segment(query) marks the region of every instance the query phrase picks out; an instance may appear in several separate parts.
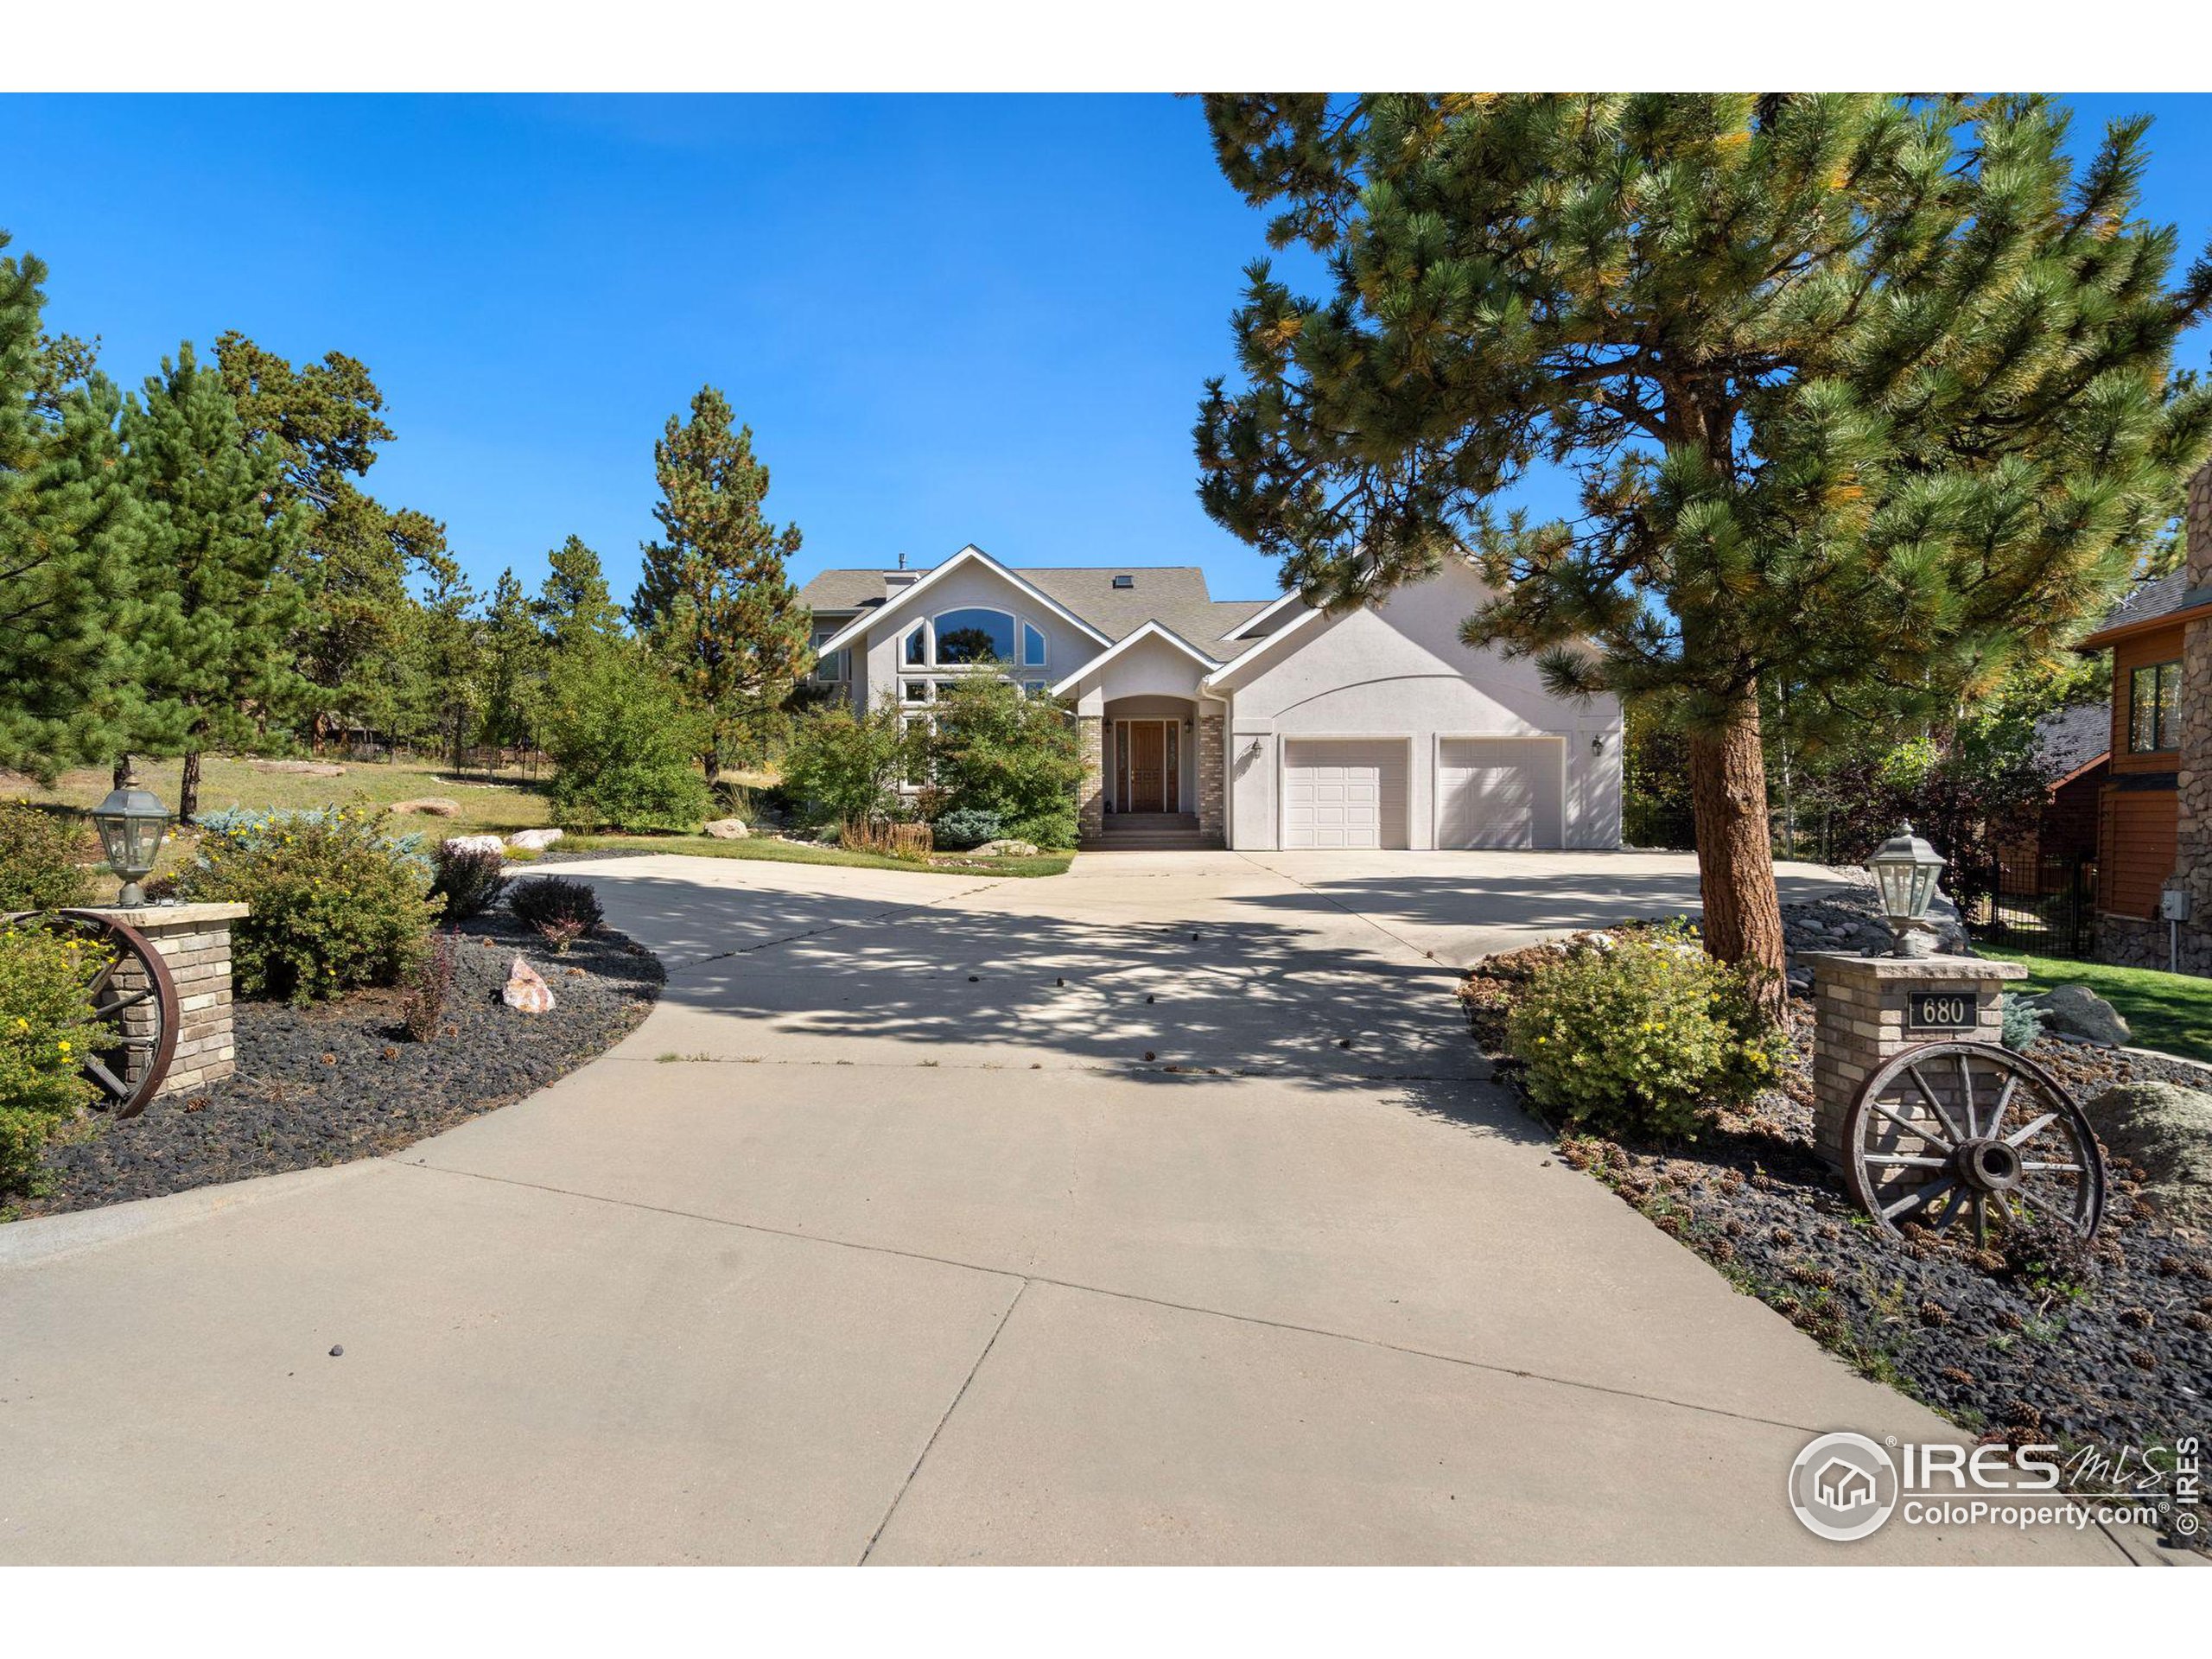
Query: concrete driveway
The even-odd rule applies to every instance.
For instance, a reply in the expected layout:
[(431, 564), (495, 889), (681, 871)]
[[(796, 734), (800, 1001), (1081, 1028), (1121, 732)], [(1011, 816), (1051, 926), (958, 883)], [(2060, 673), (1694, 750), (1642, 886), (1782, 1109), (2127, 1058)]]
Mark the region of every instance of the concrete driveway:
[(1027, 882), (661, 856), (569, 868), (597, 882), (613, 921), (663, 952), (671, 982), (655, 1014), (613, 1052), (529, 1100), (386, 1159), (0, 1230), (0, 1558), (13, 1561), (1297, 1562), (2121, 1560), (2109, 1537), (1889, 1529), (1859, 1545), (1826, 1545), (1799, 1529), (1782, 1496), (1789, 1463), (1813, 1432), (1844, 1427), (1925, 1440), (1946, 1432), (1932, 1415), (1848, 1371), (1549, 1152), (1468, 1046), (1450, 997), (1454, 963), (1540, 932), (1695, 906), (1688, 860), (1640, 855), (1086, 855), (1066, 878)]

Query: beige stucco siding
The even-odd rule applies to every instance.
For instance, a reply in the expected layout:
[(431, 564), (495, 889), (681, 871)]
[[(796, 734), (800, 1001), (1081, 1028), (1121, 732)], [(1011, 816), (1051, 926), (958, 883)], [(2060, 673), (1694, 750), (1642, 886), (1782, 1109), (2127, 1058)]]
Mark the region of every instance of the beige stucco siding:
[(1376, 607), (1336, 619), (1316, 619), (1281, 640), (1261, 644), (1255, 672), (1234, 689), (1229, 742), (1231, 845), (1252, 849), (1274, 848), (1279, 842), (1285, 742), (1297, 739), (1402, 737), (1408, 741), (1405, 810), (1408, 844), (1416, 849), (1435, 846), (1439, 741), (1488, 736), (1554, 736), (1563, 745), (1563, 843), (1572, 848), (1608, 848), (1619, 842), (1619, 708), (1611, 696), (1580, 703), (1546, 693), (1534, 664), (1466, 647), (1458, 638), (1459, 625), (1482, 601), (1485, 590), (1471, 572), (1455, 569), (1394, 594)]
[[(1020, 621), (1032, 624), (1046, 634), (1048, 660), (1043, 668), (1018, 664), (1021, 678), (1044, 677), (1054, 681), (1070, 673), (1103, 649), (1096, 640), (1055, 614), (987, 565), (971, 563), (956, 570), (868, 628), (864, 647), (853, 650), (854, 698), (862, 707), (884, 687), (895, 688), (903, 669), (899, 645), (916, 621), (963, 607), (981, 606), (1011, 613), (1017, 619), (1016, 645), (1019, 651)], [(925, 677), (930, 670), (912, 671)]]

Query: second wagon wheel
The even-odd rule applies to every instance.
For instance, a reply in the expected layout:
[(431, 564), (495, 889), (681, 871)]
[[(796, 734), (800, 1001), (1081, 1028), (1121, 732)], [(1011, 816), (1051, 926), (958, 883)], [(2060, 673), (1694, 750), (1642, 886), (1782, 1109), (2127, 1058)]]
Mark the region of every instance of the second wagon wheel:
[(99, 955), (100, 965), (87, 989), (94, 1013), (109, 1029), (110, 1035), (85, 1062), (84, 1071), (102, 1092), (107, 1109), (120, 1119), (137, 1116), (165, 1081), (177, 1046), (181, 1014), (175, 979), (157, 948), (138, 930), (92, 910), (65, 910), (48, 918), (48, 925), (70, 931)]
[(1862, 1085), (1844, 1125), (1847, 1173), (1853, 1195), (1879, 1226), (1894, 1234), (1912, 1223), (1940, 1234), (1963, 1224), (1985, 1249), (1993, 1232), (2033, 1223), (2061, 1222), (2086, 1237), (2097, 1227), (2104, 1201), (2105, 1173), (2101, 1154), (2087, 1118), (2062, 1085), (2041, 1067), (2001, 1046), (1968, 1040), (1923, 1044), (1895, 1054)]

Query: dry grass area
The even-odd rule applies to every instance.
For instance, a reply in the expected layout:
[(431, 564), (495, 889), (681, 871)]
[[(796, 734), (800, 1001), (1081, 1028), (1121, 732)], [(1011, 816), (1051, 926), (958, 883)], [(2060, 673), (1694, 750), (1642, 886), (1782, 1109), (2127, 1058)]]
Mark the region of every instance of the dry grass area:
[[(550, 823), (543, 774), (537, 781), (515, 775), (459, 774), (423, 760), (332, 761), (344, 769), (341, 776), (323, 778), (283, 768), (283, 763), (209, 755), (202, 764), (201, 811), (238, 807), (257, 810), (306, 808), (361, 799), (383, 806), (414, 798), (441, 797), (458, 802), (461, 812), (453, 818), (420, 817), (421, 827), (447, 835), (513, 832)], [(0, 772), (0, 798), (87, 811), (106, 795), (112, 782), (107, 768), (66, 772), (49, 790), (29, 779)], [(138, 782), (174, 810), (180, 796), (181, 760), (139, 760), (135, 768)]]

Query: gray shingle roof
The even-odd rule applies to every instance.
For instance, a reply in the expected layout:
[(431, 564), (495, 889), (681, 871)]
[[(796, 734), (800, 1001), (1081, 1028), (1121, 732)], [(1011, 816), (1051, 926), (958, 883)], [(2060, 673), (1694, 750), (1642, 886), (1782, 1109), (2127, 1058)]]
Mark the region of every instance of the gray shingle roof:
[(2047, 782), (2068, 777), (2106, 754), (2109, 749), (2112, 717), (2110, 704), (2100, 702), (2056, 710), (2037, 719), (2035, 728), (2037, 761)]
[[(1224, 635), (1273, 601), (1266, 600), (1217, 601), (1210, 596), (1204, 571), (1198, 567), (1122, 565), (1117, 566), (1023, 568), (1014, 573), (1116, 642), (1147, 621), (1155, 620), (1216, 660), (1224, 662), (1247, 648), (1251, 642), (1225, 640)], [(802, 588), (799, 601), (817, 611), (849, 611), (887, 594), (882, 570), (841, 569), (820, 572)], [(1130, 588), (1116, 588), (1112, 583), (1119, 575), (1134, 578)]]
[(2161, 617), (2212, 601), (2212, 594), (2202, 589), (2191, 590), (2187, 570), (2179, 568), (2156, 580), (2137, 584), (2103, 620), (2094, 632), (2101, 632)]

